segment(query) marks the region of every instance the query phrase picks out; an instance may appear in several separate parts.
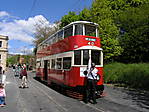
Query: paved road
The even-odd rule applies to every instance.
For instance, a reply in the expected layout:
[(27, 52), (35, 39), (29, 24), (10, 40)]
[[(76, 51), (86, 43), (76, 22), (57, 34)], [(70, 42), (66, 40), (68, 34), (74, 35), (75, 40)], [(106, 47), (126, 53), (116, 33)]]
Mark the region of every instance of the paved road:
[[(98, 104), (95, 105), (91, 104), (84, 104), (84, 102), (65, 96), (57, 92), (37, 81), (33, 79), (34, 75), (34, 73), (28, 72), (29, 76), (29, 88), (23, 89), (18, 88), (20, 84), (20, 80), (18, 77), (14, 77), (13, 73), (10, 69), (7, 73), (6, 71), (7, 78), (6, 93), (7, 95), (6, 100), (6, 104), (8, 104), (4, 107), (0, 107), (0, 112), (136, 112), (145, 111), (147, 112), (147, 110), (137, 106), (134, 106), (133, 103), (129, 103), (124, 100), (120, 99), (121, 93), (119, 93), (122, 90), (116, 90), (112, 87), (108, 86), (109, 87), (106, 87), (107, 96), (103, 98), (98, 99)], [(113, 97), (113, 96), (117, 96), (118, 97)], [(115, 95), (119, 94), (119, 96)]]

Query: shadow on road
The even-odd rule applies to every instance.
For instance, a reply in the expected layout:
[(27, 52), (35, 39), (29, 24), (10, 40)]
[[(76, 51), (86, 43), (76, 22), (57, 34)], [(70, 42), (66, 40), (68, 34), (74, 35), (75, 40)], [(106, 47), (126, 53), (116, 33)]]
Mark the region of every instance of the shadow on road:
[[(136, 104), (142, 108), (149, 109), (149, 91), (145, 91), (141, 90), (143, 91), (139, 90), (128, 90), (124, 91), (130, 96), (131, 96), (131, 98), (135, 103), (136, 101)], [(128, 99), (128, 97), (125, 98)]]

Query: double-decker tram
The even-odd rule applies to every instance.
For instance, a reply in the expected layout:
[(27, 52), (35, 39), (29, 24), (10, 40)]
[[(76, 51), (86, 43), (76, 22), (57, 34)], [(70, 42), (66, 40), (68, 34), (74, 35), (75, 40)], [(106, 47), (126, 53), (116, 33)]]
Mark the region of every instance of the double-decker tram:
[(100, 38), (98, 36), (98, 24), (86, 21), (77, 21), (71, 23), (65, 27), (55, 33), (38, 45), (37, 50), (36, 59), (37, 57), (36, 64), (36, 77), (43, 81), (47, 82), (48, 85), (55, 84), (62, 87), (66, 88), (66, 89), (75, 91), (78, 93), (83, 94), (86, 82), (86, 78), (84, 74), (84, 72), (87, 68), (89, 57), (91, 57), (92, 63), (93, 61), (96, 65), (97, 70), (98, 68), (98, 74), (100, 74), (100, 79), (97, 83), (97, 89), (95, 89), (101, 93), (102, 93), (104, 89), (103, 82), (103, 54), (100, 42)]

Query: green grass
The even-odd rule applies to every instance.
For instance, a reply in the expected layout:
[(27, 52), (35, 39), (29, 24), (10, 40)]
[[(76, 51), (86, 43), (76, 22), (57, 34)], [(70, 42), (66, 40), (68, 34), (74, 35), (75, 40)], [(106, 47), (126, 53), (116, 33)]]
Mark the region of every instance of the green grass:
[(129, 87), (144, 89), (149, 90), (149, 63), (130, 64), (116, 63), (111, 63), (113, 64), (108, 64), (104, 66), (104, 77), (105, 83), (111, 83), (116, 84), (125, 85)]

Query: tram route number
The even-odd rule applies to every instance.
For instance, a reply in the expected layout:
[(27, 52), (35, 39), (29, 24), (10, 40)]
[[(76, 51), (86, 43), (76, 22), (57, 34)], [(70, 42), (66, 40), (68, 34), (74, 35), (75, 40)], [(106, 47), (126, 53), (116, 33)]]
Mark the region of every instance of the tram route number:
[(88, 45), (94, 45), (94, 42), (88, 42)]

